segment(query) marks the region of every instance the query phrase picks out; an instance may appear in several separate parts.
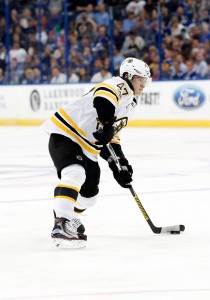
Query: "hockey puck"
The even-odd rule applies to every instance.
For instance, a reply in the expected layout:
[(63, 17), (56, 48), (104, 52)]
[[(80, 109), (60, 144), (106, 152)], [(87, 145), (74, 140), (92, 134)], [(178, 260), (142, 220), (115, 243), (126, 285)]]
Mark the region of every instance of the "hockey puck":
[(171, 234), (180, 234), (180, 231), (170, 231)]
[(184, 225), (180, 225), (180, 231), (184, 231), (185, 230), (185, 226)]

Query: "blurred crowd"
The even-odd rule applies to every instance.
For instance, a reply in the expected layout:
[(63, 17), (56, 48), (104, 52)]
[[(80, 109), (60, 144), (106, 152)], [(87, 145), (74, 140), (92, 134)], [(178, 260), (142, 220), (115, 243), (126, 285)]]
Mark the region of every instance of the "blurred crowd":
[[(116, 4), (113, 8), (113, 27), (110, 21), (110, 0), (79, 0), (75, 1), (63, 0), (42, 0), (38, 1), (32, 0), (9, 0), (9, 16), (6, 18), (5, 1), (0, 1), (0, 84), (16, 84), (98, 82), (106, 79), (118, 73), (119, 67), (124, 58), (131, 56), (145, 60), (151, 68), (153, 80), (173, 80), (210, 79), (210, 0), (162, 0), (158, 1), (150, 0), (144, 1), (140, 0), (128, 1), (124, 0), (112, 1)], [(5, 29), (7, 24), (9, 19), (9, 28)]]

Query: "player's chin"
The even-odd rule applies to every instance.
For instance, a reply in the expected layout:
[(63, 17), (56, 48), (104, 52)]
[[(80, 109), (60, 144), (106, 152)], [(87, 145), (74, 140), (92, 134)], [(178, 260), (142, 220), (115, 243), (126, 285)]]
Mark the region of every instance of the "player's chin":
[(141, 90), (139, 90), (135, 92), (135, 96), (140, 96), (143, 90), (142, 88)]

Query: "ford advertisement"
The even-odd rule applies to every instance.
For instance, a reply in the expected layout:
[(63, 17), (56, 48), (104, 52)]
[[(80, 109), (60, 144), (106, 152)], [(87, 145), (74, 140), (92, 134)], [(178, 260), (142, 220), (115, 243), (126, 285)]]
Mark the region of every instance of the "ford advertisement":
[(205, 99), (205, 95), (201, 88), (194, 85), (183, 85), (175, 91), (174, 96), (174, 100), (177, 105), (181, 108), (186, 109), (194, 109), (198, 108), (204, 103)]

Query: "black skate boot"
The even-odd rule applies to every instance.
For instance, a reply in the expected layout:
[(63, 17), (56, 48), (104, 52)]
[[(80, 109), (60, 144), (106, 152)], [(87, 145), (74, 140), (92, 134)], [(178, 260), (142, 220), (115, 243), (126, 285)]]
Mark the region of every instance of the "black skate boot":
[(85, 228), (84, 226), (79, 219), (74, 218), (74, 219), (69, 220), (63, 217), (59, 218), (55, 216), (55, 222), (54, 227), (52, 231), (51, 236), (53, 240), (53, 242), (56, 247), (65, 248), (84, 248), (87, 240), (87, 236), (83, 233), (85, 232)]

